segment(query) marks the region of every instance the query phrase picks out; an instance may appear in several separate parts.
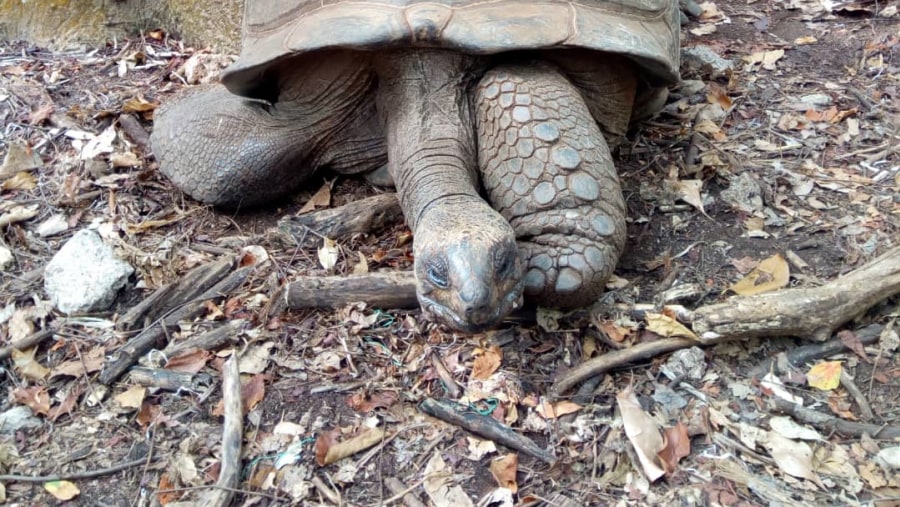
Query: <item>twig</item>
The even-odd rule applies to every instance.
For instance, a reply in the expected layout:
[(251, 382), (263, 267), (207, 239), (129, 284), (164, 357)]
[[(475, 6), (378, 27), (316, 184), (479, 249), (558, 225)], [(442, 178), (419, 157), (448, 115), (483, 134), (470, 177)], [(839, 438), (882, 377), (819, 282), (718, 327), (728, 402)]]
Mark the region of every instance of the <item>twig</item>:
[(395, 477), (388, 477), (384, 479), (385, 486), (395, 495), (383, 501), (382, 505), (389, 505), (401, 499), (407, 507), (427, 507), (418, 499), (412, 493), (416, 488), (420, 487), (424, 480), (420, 480), (410, 487), (406, 487), (400, 480)]
[(337, 505), (341, 505), (341, 499), (340, 494), (330, 487), (318, 476), (314, 476), (311, 480), (311, 482), (316, 489), (321, 494), (331, 503)]
[(425, 398), (419, 405), (419, 409), (426, 414), (452, 424), (459, 426), (476, 435), (497, 442), (510, 448), (529, 455), (552, 465), (556, 463), (558, 459), (526, 437), (517, 433), (488, 416), (484, 416), (453, 403), (444, 402), (430, 398)]
[(10, 345), (0, 348), (0, 360), (11, 357), (13, 350), (26, 350), (37, 345), (46, 339), (52, 337), (54, 330), (52, 329), (44, 329), (12, 343)]
[(550, 390), (551, 396), (558, 397), (580, 382), (615, 368), (637, 361), (655, 357), (662, 354), (694, 346), (699, 344), (695, 340), (679, 338), (669, 338), (652, 342), (642, 343), (627, 349), (616, 350), (594, 358), (579, 365), (566, 373), (553, 384)]
[(457, 399), (461, 397), (462, 393), (461, 387), (458, 384), (437, 353), (431, 353), (431, 363), (442, 382), (443, 387), (447, 392), (448, 397), (452, 399)]
[(875, 417), (871, 407), (866, 398), (846, 371), (847, 370), (841, 369), (840, 383), (856, 402), (860, 409), (864, 421), (871, 421)]
[[(818, 344), (803, 346), (792, 349), (786, 355), (788, 363), (793, 366), (798, 367), (810, 361), (827, 357), (848, 350), (847, 346), (839, 339), (832, 340)], [(859, 340), (864, 345), (874, 343), (879, 339), (883, 326), (878, 324), (874, 324), (855, 332)], [(777, 362), (775, 358), (769, 358), (750, 370), (749, 377), (761, 377), (770, 371), (776, 370)]]
[(100, 469), (63, 475), (37, 476), (29, 476), (10, 474), (4, 475), (0, 475), (0, 482), (23, 482), (36, 483), (60, 481), (68, 480), (68, 481), (94, 478), (112, 474), (137, 466), (141, 465), (148, 461), (148, 456), (142, 458)]
[(241, 450), (243, 434), (243, 411), (241, 393), (240, 375), (237, 354), (235, 353), (225, 362), (222, 373), (223, 377), (222, 387), (223, 393), (224, 417), (220, 474), (216, 484), (216, 489), (211, 490), (205, 497), (202, 505), (213, 507), (222, 507), (230, 504), (234, 491), (239, 483), (241, 467)]
[(860, 437), (865, 433), (875, 438), (886, 439), (900, 438), (900, 426), (892, 425), (877, 425), (847, 421), (812, 410), (779, 398), (772, 398), (769, 402), (771, 410), (789, 415), (803, 422), (830, 431), (834, 431), (849, 436)]

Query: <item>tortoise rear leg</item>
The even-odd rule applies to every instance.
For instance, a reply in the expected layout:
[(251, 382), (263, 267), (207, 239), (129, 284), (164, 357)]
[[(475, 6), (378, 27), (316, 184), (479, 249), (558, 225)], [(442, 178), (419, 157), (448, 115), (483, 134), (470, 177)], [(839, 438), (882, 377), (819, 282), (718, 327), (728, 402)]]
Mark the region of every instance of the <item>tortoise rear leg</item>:
[(493, 206), (513, 225), (520, 253), (527, 262), (525, 295), (540, 305), (560, 307), (584, 306), (599, 297), (623, 249), (625, 238), (625, 208), (616, 172), (605, 140), (578, 90), (555, 68), (545, 63), (531, 66), (516, 65), (498, 67), (487, 72), (477, 86), (475, 100), (478, 135), (478, 158), (484, 185)]
[(375, 78), (368, 65), (349, 54), (339, 54), (284, 71), (285, 76), (271, 102), (248, 99), (234, 95), (220, 85), (193, 88), (167, 104), (157, 115), (151, 142), (162, 172), (186, 193), (203, 202), (230, 207), (259, 204), (294, 191), (314, 170), (327, 169), (346, 174), (374, 169), (386, 162), (386, 147), (371, 95), (374, 89)]

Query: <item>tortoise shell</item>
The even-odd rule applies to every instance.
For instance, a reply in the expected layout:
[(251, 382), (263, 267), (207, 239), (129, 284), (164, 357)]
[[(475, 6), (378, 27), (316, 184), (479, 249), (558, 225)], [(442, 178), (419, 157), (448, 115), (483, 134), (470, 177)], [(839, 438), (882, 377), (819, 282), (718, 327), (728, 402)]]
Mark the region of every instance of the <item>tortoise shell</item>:
[(249, 0), (245, 9), (241, 56), (223, 75), (223, 82), (234, 94), (251, 95), (270, 74), (266, 72), (275, 62), (320, 50), (344, 48), (369, 51), (408, 47), (443, 48), (471, 54), (486, 55), (510, 51), (577, 48), (622, 54), (632, 59), (643, 78), (653, 85), (666, 85), (678, 81), (679, 53), (679, 12), (675, 0), (438, 0)]

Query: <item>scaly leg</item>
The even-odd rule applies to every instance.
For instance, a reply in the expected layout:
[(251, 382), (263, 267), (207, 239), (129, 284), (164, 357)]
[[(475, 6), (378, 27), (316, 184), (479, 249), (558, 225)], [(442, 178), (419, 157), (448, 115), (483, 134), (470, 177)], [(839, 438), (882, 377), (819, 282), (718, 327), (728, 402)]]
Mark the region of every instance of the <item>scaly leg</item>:
[(190, 89), (164, 106), (157, 116), (151, 142), (162, 172), (186, 193), (203, 202), (230, 207), (259, 204), (294, 191), (314, 170), (327, 169), (342, 173), (351, 173), (374, 169), (386, 162), (386, 147), (374, 104), (375, 76), (367, 61), (361, 61), (358, 53), (336, 53), (282, 70), (279, 81), (271, 80), (272, 101), (254, 100), (234, 95), (220, 85)]
[[(487, 72), (478, 84), (475, 95), (476, 124), (478, 129), (478, 160), (484, 186), (492, 204), (514, 228), (521, 257), (526, 260), (525, 296), (541, 305), (560, 307), (583, 306), (599, 297), (623, 249), (625, 238), (625, 207), (615, 169), (605, 140), (579, 92), (561, 72), (551, 65), (538, 63), (534, 65), (512, 65), (497, 67)], [(631, 108), (631, 103), (617, 104), (618, 97), (610, 96), (609, 108)]]

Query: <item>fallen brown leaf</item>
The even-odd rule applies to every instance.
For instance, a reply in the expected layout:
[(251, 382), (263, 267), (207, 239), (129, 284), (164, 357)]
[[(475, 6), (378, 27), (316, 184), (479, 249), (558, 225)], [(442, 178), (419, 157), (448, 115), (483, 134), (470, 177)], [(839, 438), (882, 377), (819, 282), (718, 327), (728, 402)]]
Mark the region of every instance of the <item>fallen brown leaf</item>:
[(336, 441), (336, 434), (333, 432), (322, 434), (316, 441), (315, 447), (316, 451), (316, 461), (319, 466), (326, 466), (333, 463), (367, 449), (382, 441), (385, 435), (385, 430), (382, 428), (363, 428), (358, 434), (340, 442)]
[(666, 475), (671, 475), (677, 468), (678, 463), (681, 459), (690, 455), (691, 450), (690, 439), (687, 427), (679, 421), (676, 426), (663, 429), (664, 437), (665, 447), (657, 453), (666, 470)]
[(518, 460), (518, 454), (512, 453), (492, 460), (490, 464), (490, 470), (499, 487), (509, 489), (515, 494), (518, 490), (516, 479)]
[(790, 277), (790, 269), (788, 263), (780, 254), (776, 254), (762, 261), (752, 272), (742, 279), (727, 289), (740, 295), (751, 295), (758, 294), (782, 288), (788, 285)]
[(45, 387), (41, 386), (32, 386), (30, 387), (21, 387), (17, 388), (12, 391), (12, 397), (15, 402), (28, 407), (36, 414), (47, 415), (50, 409), (50, 396)]
[(353, 410), (363, 413), (367, 413), (379, 408), (387, 408), (395, 404), (399, 399), (399, 394), (395, 391), (381, 391), (368, 396), (362, 392), (348, 396), (347, 403)]
[(658, 453), (665, 447), (665, 443), (653, 418), (642, 409), (633, 391), (633, 387), (629, 386), (617, 395), (617, 403), (622, 419), (626, 435), (637, 453), (640, 462), (648, 479), (652, 482), (665, 475), (665, 469), (660, 462)]
[(209, 351), (196, 349), (181, 354), (170, 359), (165, 365), (165, 369), (173, 371), (195, 374), (202, 370), (212, 358), (213, 354)]
[(473, 366), (472, 377), (477, 380), (486, 380), (495, 372), (499, 369), (502, 359), (502, 351), (498, 346), (494, 345), (487, 349), (478, 349), (474, 352), (477, 354)]

